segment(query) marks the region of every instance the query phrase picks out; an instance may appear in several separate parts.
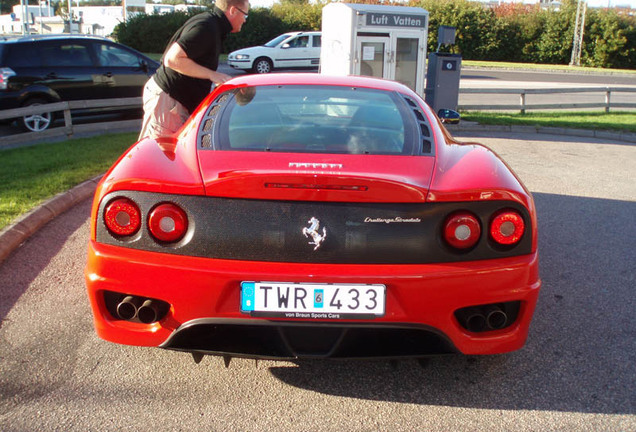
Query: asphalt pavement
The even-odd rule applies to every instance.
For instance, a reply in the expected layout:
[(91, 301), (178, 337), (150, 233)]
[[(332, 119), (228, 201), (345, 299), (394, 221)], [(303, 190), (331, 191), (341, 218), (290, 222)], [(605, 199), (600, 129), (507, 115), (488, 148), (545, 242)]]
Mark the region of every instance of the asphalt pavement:
[(221, 358), (207, 357), (197, 366), (188, 355), (154, 348), (122, 346), (99, 340), (94, 332), (83, 277), (89, 231), (90, 200), (82, 200), (44, 226), (0, 265), (0, 431), (54, 430), (77, 431), (93, 430), (352, 431), (636, 431), (636, 324), (633, 317), (636, 264), (632, 247), (636, 234), (633, 216), (636, 211), (636, 146), (626, 142), (588, 137), (489, 131), (456, 133), (462, 140), (483, 142), (503, 157), (533, 193), (539, 218), (540, 269), (543, 285), (526, 347), (511, 354), (479, 357), (449, 356), (431, 358), (424, 366), (410, 360), (396, 363), (339, 361), (289, 362), (233, 360), (227, 370)]

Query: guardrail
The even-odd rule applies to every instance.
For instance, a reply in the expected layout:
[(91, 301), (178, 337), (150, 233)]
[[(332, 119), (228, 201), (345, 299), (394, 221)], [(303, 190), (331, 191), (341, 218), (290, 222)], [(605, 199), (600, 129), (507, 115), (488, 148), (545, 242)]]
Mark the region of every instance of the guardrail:
[[(623, 92), (632, 93), (636, 93), (636, 87), (581, 87), (579, 88), (561, 88), (527, 89), (459, 88), (459, 94), (514, 94), (519, 95), (519, 104), (510, 104), (488, 105), (483, 104), (475, 105), (459, 105), (457, 109), (467, 111), (494, 110), (512, 110), (524, 113), (528, 110), (557, 109), (575, 109), (604, 108), (605, 112), (609, 112), (613, 108), (632, 108), (636, 109), (636, 103), (631, 102), (611, 102), (611, 94)], [(604, 100), (597, 102), (563, 103), (553, 103), (531, 104), (526, 103), (526, 95), (568, 94), (573, 93), (599, 93), (604, 96)]]
[(142, 97), (133, 97), (135, 98), (104, 99), (58, 102), (0, 111), (0, 120), (17, 118), (27, 115), (40, 114), (48, 112), (63, 112), (64, 127), (52, 127), (40, 132), (28, 132), (1, 137), (0, 148), (37, 139), (39, 141), (44, 139), (61, 137), (65, 136), (69, 138), (76, 134), (102, 131), (125, 130), (139, 129), (140, 120), (131, 120), (117, 121), (116, 127), (113, 127), (113, 122), (105, 122), (89, 124), (73, 125), (71, 111), (85, 109), (104, 108), (108, 111), (142, 108)]
[[(519, 95), (519, 104), (500, 104), (496, 105), (476, 104), (463, 104), (458, 105), (458, 110), (473, 111), (487, 110), (518, 111), (524, 113), (528, 110), (555, 109), (575, 109), (604, 108), (606, 112), (616, 108), (636, 109), (636, 102), (611, 102), (611, 94), (621, 92), (636, 93), (636, 87), (582, 87), (580, 88), (514, 89), (498, 88), (459, 88), (459, 94), (482, 94)], [(110, 111), (119, 109), (136, 108), (142, 108), (142, 97), (134, 98), (106, 99), (60, 102), (15, 109), (0, 111), (0, 120), (21, 117), (26, 115), (39, 114), (47, 112), (63, 112), (64, 122), (64, 127), (53, 127), (41, 132), (29, 132), (1, 137), (0, 148), (5, 148), (18, 144), (35, 140), (40, 141), (64, 136), (69, 137), (79, 133), (104, 132), (139, 129), (141, 122), (137, 120), (118, 121), (116, 127), (110, 122), (76, 125), (72, 124), (71, 110), (98, 108), (104, 108)], [(526, 95), (571, 94), (574, 93), (601, 93), (605, 100), (597, 102), (527, 104)]]

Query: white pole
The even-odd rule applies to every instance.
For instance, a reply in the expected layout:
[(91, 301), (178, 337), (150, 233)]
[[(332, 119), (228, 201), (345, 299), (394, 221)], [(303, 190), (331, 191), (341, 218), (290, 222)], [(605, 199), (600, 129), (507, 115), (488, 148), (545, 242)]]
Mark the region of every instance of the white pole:
[(22, 18), (22, 35), (27, 34), (29, 33), (28, 26), (28, 0), (21, 0)]
[(73, 33), (72, 24), (72, 0), (68, 0), (68, 6), (69, 24), (69, 33), (71, 34)]

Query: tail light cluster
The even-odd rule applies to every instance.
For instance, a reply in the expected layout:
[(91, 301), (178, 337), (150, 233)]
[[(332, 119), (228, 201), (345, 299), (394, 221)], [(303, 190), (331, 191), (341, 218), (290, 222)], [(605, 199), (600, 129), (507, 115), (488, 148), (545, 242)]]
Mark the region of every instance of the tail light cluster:
[[(447, 244), (456, 249), (461, 250), (467, 250), (476, 245), (481, 237), (482, 230), (480, 220), (477, 216), (470, 212), (466, 211), (459, 211), (452, 214), (446, 218), (443, 228), (443, 237)], [(488, 235), (495, 245), (510, 247), (516, 245), (522, 238), (525, 231), (525, 225), (523, 217), (518, 211), (511, 209), (505, 209), (494, 214), (491, 218), (488, 225)]]
[[(188, 218), (186, 212), (174, 203), (162, 203), (152, 208), (147, 217), (147, 224), (148, 230), (154, 239), (163, 243), (172, 243), (177, 242), (184, 237), (188, 229)], [(140, 230), (142, 223), (142, 215), (139, 206), (134, 202), (127, 198), (117, 198), (109, 203), (105, 208), (104, 213), (104, 223), (111, 234), (117, 237), (129, 237), (134, 235)]]
[(104, 215), (104, 222), (111, 233), (117, 236), (129, 236), (138, 232), (141, 224), (141, 214), (137, 205), (131, 200), (125, 198), (121, 198), (113, 201), (107, 206)]
[(1, 69), (0, 67), (0, 90), (4, 90), (8, 89), (8, 86), (9, 78), (16, 75), (16, 73), (10, 68), (6, 67), (2, 67)]

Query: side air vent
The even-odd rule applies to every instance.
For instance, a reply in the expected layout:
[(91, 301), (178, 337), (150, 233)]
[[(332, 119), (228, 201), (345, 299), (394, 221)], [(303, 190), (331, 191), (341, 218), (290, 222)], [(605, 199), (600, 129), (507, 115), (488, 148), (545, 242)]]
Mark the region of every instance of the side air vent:
[(212, 129), (214, 122), (214, 118), (208, 118), (204, 123), (202, 130), (203, 133), (210, 133)]
[(430, 128), (426, 119), (426, 117), (417, 103), (408, 97), (403, 96), (404, 99), (412, 109), (418, 123), (421, 135), (422, 141), (422, 154), (431, 154), (433, 149), (431, 140), (430, 139), (431, 134), (430, 132)]
[(206, 134), (202, 136), (201, 141), (201, 147), (204, 148), (210, 148), (212, 147), (212, 143), (211, 134)]
[(212, 136), (214, 128), (215, 121), (217, 116), (220, 111), (220, 106), (218, 102), (213, 105), (207, 114), (207, 116), (202, 123), (202, 126), (200, 132), (200, 148), (212, 148)]

